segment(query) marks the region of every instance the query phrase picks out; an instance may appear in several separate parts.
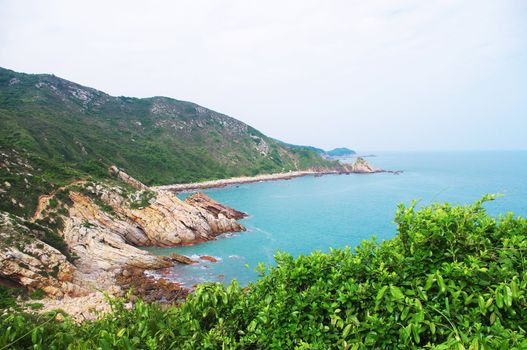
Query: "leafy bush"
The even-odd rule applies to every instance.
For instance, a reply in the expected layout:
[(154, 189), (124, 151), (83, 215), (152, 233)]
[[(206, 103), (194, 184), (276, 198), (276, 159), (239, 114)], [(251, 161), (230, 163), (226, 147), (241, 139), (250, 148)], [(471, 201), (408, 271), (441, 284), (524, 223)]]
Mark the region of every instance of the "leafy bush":
[(114, 312), (97, 321), (74, 325), (68, 320), (61, 324), (50, 322), (43, 325), (27, 315), (12, 315), (0, 317), (1, 346), (28, 332), (32, 335), (24, 337), (14, 345), (20, 348), (37, 348), (166, 349), (365, 349), (527, 349), (526, 331), (527, 324), (527, 220), (508, 215), (497, 218), (487, 216), (482, 205), (490, 196), (472, 205), (466, 206), (435, 205), (417, 210), (415, 204), (409, 207), (400, 206), (396, 216), (398, 234), (394, 239), (378, 243), (374, 240), (364, 242), (353, 251), (349, 248), (332, 250), (327, 254), (318, 252), (296, 258), (284, 253), (276, 255), (276, 267), (262, 268), (263, 278), (243, 289), (234, 282), (227, 288), (218, 283), (201, 285), (189, 299), (180, 306), (162, 310), (158, 304), (148, 305), (138, 301), (130, 311), (124, 308), (122, 301), (114, 301)]
[(30, 298), (34, 300), (40, 300), (44, 298), (45, 296), (45, 294), (43, 290), (42, 289), (38, 289), (36, 290), (30, 294)]
[(16, 299), (13, 294), (13, 290), (8, 288), (1, 285), (0, 286), (0, 310), (9, 308), (14, 307), (12, 308), (16, 307)]

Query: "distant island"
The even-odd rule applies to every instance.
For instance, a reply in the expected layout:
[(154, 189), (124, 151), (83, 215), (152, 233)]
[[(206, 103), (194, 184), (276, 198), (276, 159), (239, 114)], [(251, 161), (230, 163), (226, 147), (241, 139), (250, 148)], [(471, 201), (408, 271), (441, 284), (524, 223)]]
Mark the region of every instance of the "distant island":
[(291, 149), (303, 149), (308, 150), (314, 152), (318, 154), (326, 159), (331, 159), (348, 158), (356, 155), (357, 152), (348, 148), (344, 147), (337, 148), (327, 151), (323, 149), (312, 146), (298, 145), (288, 143), (274, 139), (278, 142), (287, 147)]

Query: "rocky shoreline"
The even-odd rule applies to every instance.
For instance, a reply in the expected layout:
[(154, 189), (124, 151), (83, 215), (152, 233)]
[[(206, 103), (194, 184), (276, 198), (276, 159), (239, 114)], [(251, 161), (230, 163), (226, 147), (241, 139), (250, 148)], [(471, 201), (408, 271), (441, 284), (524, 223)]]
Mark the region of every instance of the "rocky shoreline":
[[(62, 308), (78, 321), (93, 319), (110, 310), (108, 303), (101, 291), (105, 291), (110, 295), (119, 297), (132, 290), (130, 301), (140, 298), (148, 302), (159, 301), (167, 303), (177, 303), (184, 299), (190, 291), (176, 282), (171, 282), (162, 278), (155, 278), (144, 272), (164, 269), (179, 264), (191, 264), (196, 262), (186, 257), (175, 254), (170, 257), (158, 256), (139, 248), (148, 246), (169, 247), (199, 243), (212, 240), (221, 233), (245, 231), (239, 222), (246, 214), (218, 203), (202, 193), (197, 193), (181, 201), (174, 192), (206, 189), (239, 184), (290, 179), (302, 176), (319, 176), (331, 174), (377, 173), (386, 171), (372, 167), (361, 157), (352, 165), (345, 165), (344, 171), (326, 170), (312, 170), (244, 177), (190, 184), (148, 187), (116, 167), (108, 169), (125, 186), (77, 181), (40, 198), (36, 213), (30, 221), (0, 212), (0, 234), (3, 241), (17, 243), (0, 245), (0, 278), (32, 291), (41, 290), (48, 296), (42, 301), (43, 311)], [(44, 227), (40, 225), (41, 220), (50, 220), (47, 224), (56, 226), (71, 256), (66, 251), (58, 250), (42, 239)], [(213, 257), (203, 256), (204, 260), (213, 261)], [(19, 244), (20, 237), (24, 237), (24, 244)]]
[(115, 167), (111, 167), (110, 171), (119, 181), (101, 182), (76, 181), (40, 198), (38, 208), (32, 218), (23, 218), (0, 211), (0, 280), (33, 292), (39, 290), (47, 297), (40, 302), (44, 311), (59, 307), (64, 309), (77, 320), (90, 319), (109, 310), (108, 305), (100, 291), (105, 291), (114, 296), (122, 296), (132, 289), (133, 297), (149, 301), (178, 302), (186, 297), (189, 291), (177, 283), (146, 276), (145, 271), (165, 268), (181, 263), (176, 259), (156, 255), (139, 248), (148, 246), (167, 247), (198, 243), (213, 240), (222, 233), (245, 231), (244, 227), (237, 221), (247, 215), (221, 204), (198, 192), (182, 201), (169, 191), (151, 189)]

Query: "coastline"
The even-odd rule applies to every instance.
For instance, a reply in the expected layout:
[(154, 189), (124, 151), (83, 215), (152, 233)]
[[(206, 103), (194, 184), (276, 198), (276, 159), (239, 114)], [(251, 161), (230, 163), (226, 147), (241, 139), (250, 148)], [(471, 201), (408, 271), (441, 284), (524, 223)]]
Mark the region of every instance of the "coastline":
[(283, 180), (287, 180), (298, 177), (309, 176), (318, 176), (336, 174), (349, 174), (350, 172), (339, 171), (335, 170), (325, 170), (321, 171), (309, 170), (304, 171), (292, 171), (284, 173), (262, 174), (263, 175), (236, 177), (225, 179), (214, 180), (202, 182), (182, 184), (178, 184), (155, 186), (150, 187), (154, 190), (162, 190), (176, 192), (180, 192), (224, 187), (234, 185), (262, 182)]

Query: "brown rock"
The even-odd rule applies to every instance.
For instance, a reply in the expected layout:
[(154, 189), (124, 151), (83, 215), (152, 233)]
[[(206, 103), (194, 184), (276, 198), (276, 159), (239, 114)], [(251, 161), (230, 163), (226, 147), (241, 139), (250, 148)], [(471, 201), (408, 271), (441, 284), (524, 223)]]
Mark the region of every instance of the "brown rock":
[(215, 263), (218, 261), (217, 259), (211, 256), (204, 255), (199, 257), (201, 258), (199, 259), (205, 260), (210, 262)]
[(186, 256), (175, 253), (171, 253), (173, 254), (170, 254), (170, 258), (174, 261), (180, 263), (189, 265), (198, 263), (198, 262)]
[(69, 262), (61, 252), (47, 244), (37, 238), (38, 233), (35, 228), (30, 229), (22, 218), (11, 216), (6, 213), (0, 212), (0, 241), (5, 242), (12, 241), (14, 245), (1, 245), (0, 250), (0, 277), (6, 280), (26, 288), (31, 291), (41, 289), (51, 297), (61, 297), (65, 295), (76, 296), (86, 294), (86, 290), (73, 282), (72, 276), (77, 272), (76, 267)]
[(360, 157), (358, 157), (355, 162), (351, 167), (351, 172), (356, 173), (370, 173), (383, 172), (381, 171), (383, 170), (372, 167), (364, 158)]
[(244, 213), (223, 205), (213, 200), (209, 197), (203, 193), (199, 192), (195, 194), (186, 198), (185, 202), (192, 205), (196, 207), (202, 208), (213, 214), (218, 219), (222, 214), (225, 218), (238, 220), (243, 218), (248, 215)]

